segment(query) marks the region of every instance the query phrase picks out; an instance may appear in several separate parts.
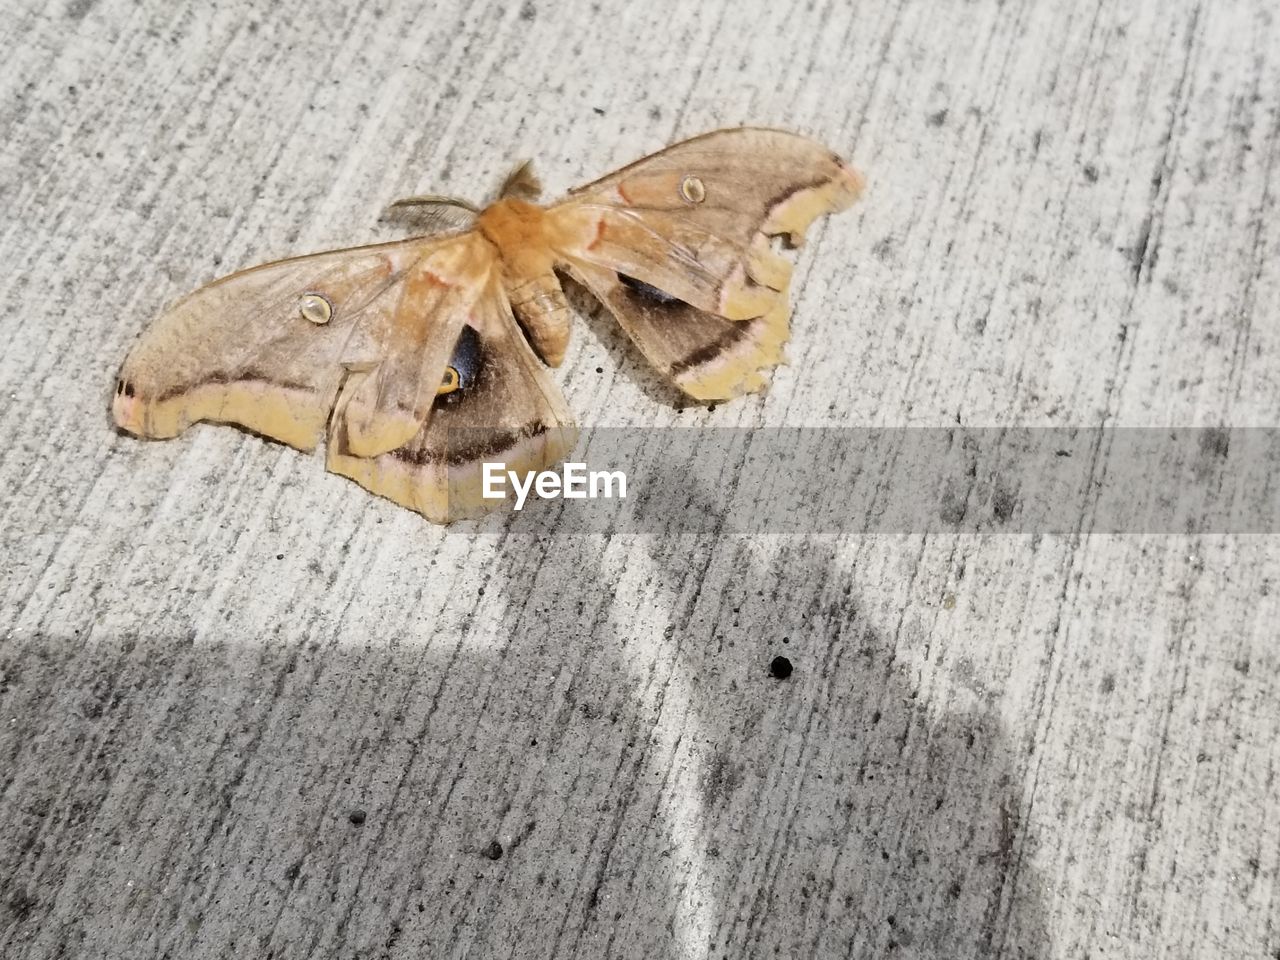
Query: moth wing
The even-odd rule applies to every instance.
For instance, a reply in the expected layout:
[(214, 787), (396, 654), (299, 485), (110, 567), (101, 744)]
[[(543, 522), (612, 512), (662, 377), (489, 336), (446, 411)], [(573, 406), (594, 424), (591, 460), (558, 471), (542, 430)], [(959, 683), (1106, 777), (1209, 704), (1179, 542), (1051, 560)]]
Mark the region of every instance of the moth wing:
[(357, 456), (370, 457), (385, 453), (413, 439), (430, 415), (447, 365), (467, 321), (495, 275), (493, 248), (476, 233), (469, 233), (449, 241), (443, 241), (407, 271), (393, 312), (380, 314), (373, 324), (377, 341), (387, 347), (381, 362), (371, 370), (353, 369), (350, 388), (338, 398), (346, 450)]
[[(407, 444), (374, 457), (354, 456), (349, 447), (345, 417), (335, 418), (326, 450), (328, 469), (351, 479), (371, 490), (440, 524), (493, 511), (502, 501), (484, 497), (484, 463), (502, 464), (502, 470), (524, 474), (550, 467), (567, 457), (578, 438), (575, 425), (562, 395), (525, 339), (495, 278), (478, 298), (458, 336), (449, 364), (458, 375), (458, 389), (437, 396), (424, 425)], [(340, 411), (347, 393), (338, 402)]]
[(783, 361), (782, 348), (788, 337), (790, 262), (774, 252), (769, 238), (781, 236), (796, 247), (817, 216), (845, 209), (855, 201), (865, 185), (860, 175), (819, 143), (784, 131), (747, 128), (718, 131), (677, 144), (579, 189), (548, 212), (555, 250), (563, 265), (612, 311), (649, 360), (687, 393), (700, 399), (723, 399), (763, 386), (762, 370)]
[(355, 378), (344, 407), (352, 448), (368, 456), (399, 446), (414, 436), (430, 410), (444, 368), (472, 300), (483, 288), (493, 258), (486, 244), (474, 233), (441, 239), (416, 239), (317, 254), (261, 265), (208, 284), (169, 308), (141, 337), (122, 365), (112, 406), (117, 425), (133, 434), (156, 438), (175, 437), (196, 421), (231, 422), (303, 450), (312, 450), (324, 436), (339, 393), (349, 378)]

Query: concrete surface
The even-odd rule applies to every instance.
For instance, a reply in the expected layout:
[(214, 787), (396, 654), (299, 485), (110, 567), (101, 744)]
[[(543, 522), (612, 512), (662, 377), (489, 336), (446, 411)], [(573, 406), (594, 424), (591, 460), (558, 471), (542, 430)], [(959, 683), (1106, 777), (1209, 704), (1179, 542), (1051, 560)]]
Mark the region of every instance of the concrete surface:
[[(849, 155), (871, 178), (865, 203), (817, 229), (798, 271), (792, 359), (766, 397), (677, 412), (619, 333), (597, 314), (579, 320), (561, 384), (585, 423), (678, 425), (1276, 425), (1280, 294), (1280, 27), (1269, 1), (873, 3), (341, 3), (14, 2), (0, 21), (0, 286), (4, 304), (0, 428), (0, 956), (143, 957), (1280, 957), (1279, 557), (1275, 535), (1181, 536), (1078, 534), (752, 537), (557, 534), (554, 516), (442, 530), (323, 471), (320, 461), (226, 428), (200, 427), (175, 442), (144, 443), (114, 434), (107, 414), (113, 375), (127, 347), (165, 302), (220, 273), (271, 258), (398, 235), (377, 216), (390, 199), (430, 189), (482, 196), (517, 158), (536, 156), (553, 194), (688, 134), (744, 122), (800, 129)], [(795, 668), (785, 681), (767, 671), (780, 654)]]

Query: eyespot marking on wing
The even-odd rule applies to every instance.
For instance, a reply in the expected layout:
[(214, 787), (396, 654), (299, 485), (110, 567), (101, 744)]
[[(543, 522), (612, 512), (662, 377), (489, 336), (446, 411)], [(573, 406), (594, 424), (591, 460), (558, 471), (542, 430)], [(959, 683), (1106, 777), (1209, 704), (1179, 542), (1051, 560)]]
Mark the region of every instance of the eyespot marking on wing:
[(323, 325), (329, 323), (333, 316), (333, 307), (331, 301), (322, 294), (312, 292), (304, 295), (299, 301), (299, 312), (303, 318), (316, 325)]
[(469, 325), (464, 325), (458, 339), (437, 391), (437, 397), (454, 395), (472, 386), (477, 378), (482, 362), (482, 352), (479, 338), (474, 328)]
[(680, 181), (679, 190), (681, 197), (690, 204), (700, 204), (706, 200), (706, 191), (704, 183), (699, 177), (692, 175), (687, 175)]
[(447, 366), (440, 385), (437, 390), (437, 396), (451, 393), (460, 388), (461, 380), (460, 375), (456, 368), (452, 366)]

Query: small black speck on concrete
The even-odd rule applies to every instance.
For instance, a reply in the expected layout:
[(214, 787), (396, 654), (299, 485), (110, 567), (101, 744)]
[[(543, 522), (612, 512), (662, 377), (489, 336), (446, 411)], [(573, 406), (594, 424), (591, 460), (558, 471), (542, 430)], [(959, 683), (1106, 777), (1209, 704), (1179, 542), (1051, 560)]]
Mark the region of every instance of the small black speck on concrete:
[(781, 656), (777, 656), (771, 662), (769, 668), (770, 675), (776, 679), (784, 680), (791, 676), (793, 669), (791, 662), (788, 658)]
[(496, 840), (491, 840), (481, 851), (481, 855), (488, 859), (495, 861), (499, 860), (503, 854), (503, 846)]
[(359, 826), (364, 824), (367, 818), (367, 813), (363, 810), (358, 809), (351, 812), (348, 816), (350, 823), (356, 826)]

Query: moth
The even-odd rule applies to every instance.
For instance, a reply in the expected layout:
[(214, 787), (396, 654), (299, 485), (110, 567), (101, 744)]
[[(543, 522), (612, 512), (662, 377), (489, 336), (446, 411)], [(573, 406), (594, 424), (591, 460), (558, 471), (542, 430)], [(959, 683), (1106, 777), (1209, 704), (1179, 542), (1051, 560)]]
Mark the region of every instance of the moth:
[(538, 471), (566, 459), (577, 438), (573, 418), (547, 369), (562, 364), (570, 336), (570, 313), (559, 275), (572, 277), (604, 305), (651, 364), (687, 396), (708, 402), (762, 389), (766, 372), (781, 362), (788, 337), (790, 261), (774, 250), (774, 237), (795, 248), (816, 217), (847, 208), (863, 191), (864, 179), (840, 158), (813, 140), (779, 130), (742, 128), (716, 131), (679, 143), (572, 191), (557, 204), (538, 206), (539, 185), (528, 163), (515, 170), (487, 207), (440, 195), (411, 197), (394, 205), (424, 215), (429, 229), (413, 238), (271, 262), (218, 279), (174, 304), (153, 323), (128, 354), (114, 387), (113, 416), (120, 429), (145, 438), (172, 438), (197, 421), (228, 422), (310, 453), (324, 443), (327, 468), (438, 523), (480, 514), (501, 503), (482, 497), (482, 464), (500, 461), (516, 472)]

